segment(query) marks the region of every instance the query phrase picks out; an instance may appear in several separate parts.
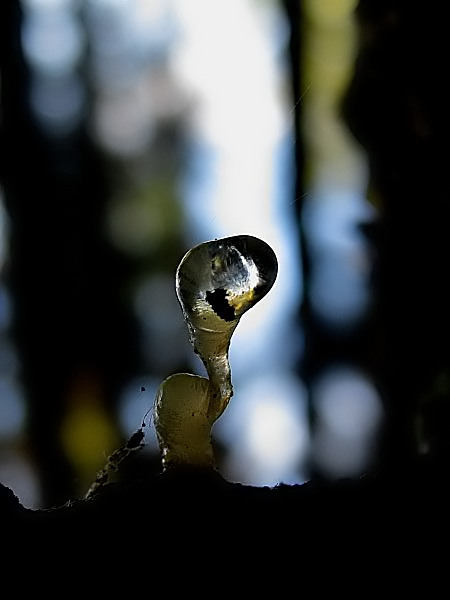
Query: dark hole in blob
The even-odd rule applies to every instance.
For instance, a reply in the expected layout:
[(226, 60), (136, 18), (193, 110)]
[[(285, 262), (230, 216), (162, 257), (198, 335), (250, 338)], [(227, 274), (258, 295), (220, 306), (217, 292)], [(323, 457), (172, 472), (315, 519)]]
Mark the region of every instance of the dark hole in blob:
[(224, 289), (219, 288), (212, 291), (206, 291), (206, 299), (216, 314), (221, 318), (226, 321), (231, 321), (235, 320), (235, 315), (234, 310), (228, 303), (226, 297), (226, 293)]

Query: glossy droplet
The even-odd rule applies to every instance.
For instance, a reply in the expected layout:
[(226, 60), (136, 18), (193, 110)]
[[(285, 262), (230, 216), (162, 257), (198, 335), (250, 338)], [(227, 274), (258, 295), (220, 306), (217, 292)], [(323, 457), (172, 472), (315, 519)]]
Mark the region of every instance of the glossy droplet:
[(214, 463), (211, 442), (211, 428), (215, 420), (223, 413), (233, 394), (228, 351), (232, 335), (242, 315), (264, 297), (274, 284), (279, 266), (275, 254), (268, 244), (253, 236), (241, 235), (202, 243), (189, 250), (180, 262), (176, 274), (176, 292), (189, 330), (190, 340), (196, 353), (201, 357), (209, 378), (186, 374), (176, 374), (163, 381), (157, 395), (154, 408), (154, 421), (165, 468), (174, 465), (185, 464), (210, 466)]
[(214, 461), (211, 440), (211, 428), (212, 424), (207, 415), (209, 400), (209, 379), (185, 373), (177, 373), (165, 379), (160, 385), (155, 399), (154, 422), (164, 467), (183, 464), (210, 466)]
[(267, 243), (253, 236), (241, 235), (202, 243), (189, 250), (181, 261), (176, 274), (176, 291), (186, 318), (192, 328), (220, 332), (229, 331), (235, 327), (242, 314), (264, 297), (271, 288), (277, 276), (278, 264), (274, 251)]
[(278, 263), (275, 253), (267, 243), (255, 237), (247, 235), (240, 235), (201, 243), (189, 250), (180, 262), (176, 274), (176, 291), (189, 331), (191, 343), (205, 365), (211, 384), (212, 393), (209, 409), (209, 417), (216, 419), (226, 407), (233, 393), (228, 353), (231, 337), (242, 315), (264, 297), (274, 284), (278, 270)]

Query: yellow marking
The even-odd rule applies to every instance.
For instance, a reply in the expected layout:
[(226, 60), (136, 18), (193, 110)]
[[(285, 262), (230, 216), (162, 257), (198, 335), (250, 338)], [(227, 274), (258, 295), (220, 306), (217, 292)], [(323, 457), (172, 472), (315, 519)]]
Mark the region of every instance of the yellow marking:
[(235, 311), (239, 313), (243, 312), (253, 304), (255, 299), (255, 293), (254, 289), (251, 289), (241, 294), (231, 298), (227, 298), (229, 305), (233, 307)]

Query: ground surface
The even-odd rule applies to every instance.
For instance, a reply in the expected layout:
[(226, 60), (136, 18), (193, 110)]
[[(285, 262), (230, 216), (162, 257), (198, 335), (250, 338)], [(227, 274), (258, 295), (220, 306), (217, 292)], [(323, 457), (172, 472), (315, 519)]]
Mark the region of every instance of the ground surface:
[(434, 587), (441, 596), (448, 585), (449, 493), (446, 483), (445, 465), (424, 461), (396, 474), (371, 474), (356, 480), (329, 482), (310, 481), (302, 485), (259, 488), (228, 482), (214, 471), (173, 471), (125, 485), (111, 483), (90, 501), (80, 500), (52, 510), (36, 511), (24, 509), (9, 488), (1, 488), (2, 545), (5, 550), (3, 564), (4, 577), (12, 573), (6, 565), (24, 566), (23, 575), (13, 579), (22, 591), (25, 586), (52, 588), (54, 575), (73, 592), (77, 589), (108, 594), (121, 585), (132, 586), (137, 592), (156, 578), (164, 588), (163, 593), (199, 593), (208, 580), (212, 594), (248, 584), (254, 591), (269, 589), (272, 584), (279, 589), (299, 589), (309, 584), (326, 593), (357, 593), (361, 585), (372, 590), (399, 585), (403, 594), (417, 590), (420, 584), (427, 585), (428, 598), (435, 597)]

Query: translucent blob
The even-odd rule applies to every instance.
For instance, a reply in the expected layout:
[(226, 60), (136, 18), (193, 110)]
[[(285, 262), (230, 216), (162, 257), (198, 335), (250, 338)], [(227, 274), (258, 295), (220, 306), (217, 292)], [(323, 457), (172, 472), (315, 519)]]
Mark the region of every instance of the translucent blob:
[(185, 373), (178, 373), (164, 380), (159, 389), (156, 398), (154, 416), (154, 423), (160, 444), (163, 466), (168, 466), (174, 464), (205, 465), (213, 465), (214, 461), (211, 439), (211, 417), (209, 413), (209, 383), (207, 379), (202, 377)]
[(154, 408), (154, 421), (162, 455), (164, 466), (181, 463), (212, 465), (214, 460), (211, 442), (211, 427), (227, 406), (233, 393), (228, 352), (231, 337), (242, 315), (267, 294), (275, 281), (278, 269), (277, 259), (271, 247), (260, 239), (245, 234), (202, 243), (189, 250), (182, 259), (176, 272), (176, 291), (189, 332), (191, 344), (206, 368), (208, 378), (183, 373), (179, 373), (165, 379), (157, 392)]
[(208, 242), (196, 246), (187, 253), (178, 267), (176, 277), (176, 289), (191, 335), (195, 350), (200, 353), (197, 347), (203, 332), (229, 333), (233, 331), (243, 313), (255, 304), (270, 290), (277, 276), (278, 266), (275, 254), (269, 245), (254, 236), (241, 235)]
[(278, 263), (274, 252), (270, 246), (258, 238), (246, 235), (240, 235), (202, 243), (191, 249), (183, 258), (176, 272), (176, 290), (189, 331), (191, 343), (204, 364), (210, 380), (218, 395), (214, 412), (219, 416), (225, 408), (232, 394), (231, 377), (228, 353), (231, 337), (242, 315), (268, 293), (275, 281), (278, 270)]

